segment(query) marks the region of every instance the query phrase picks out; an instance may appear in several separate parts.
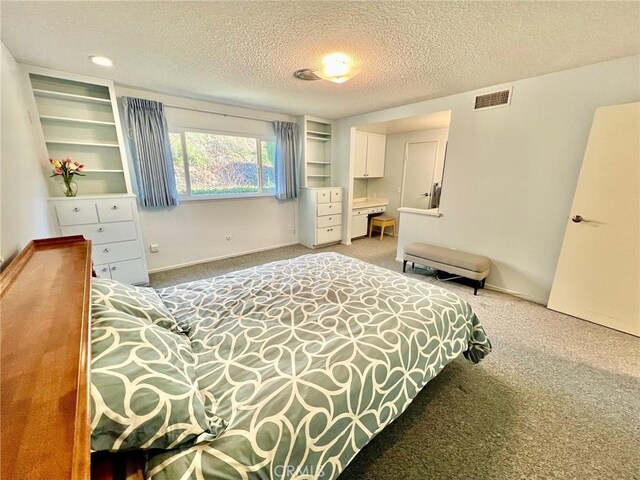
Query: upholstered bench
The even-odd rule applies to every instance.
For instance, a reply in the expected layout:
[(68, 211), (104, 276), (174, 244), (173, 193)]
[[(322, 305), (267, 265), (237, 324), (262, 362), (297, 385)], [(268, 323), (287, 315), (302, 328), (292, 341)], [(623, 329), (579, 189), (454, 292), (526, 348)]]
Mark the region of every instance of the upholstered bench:
[(412, 243), (404, 247), (403, 266), (403, 272), (406, 271), (407, 262), (411, 262), (414, 267), (416, 263), (426, 266), (451, 274), (475, 280), (477, 283), (474, 288), (474, 295), (477, 295), (478, 288), (484, 288), (486, 278), (490, 271), (490, 259), (480, 255), (472, 254), (457, 250), (420, 243)]

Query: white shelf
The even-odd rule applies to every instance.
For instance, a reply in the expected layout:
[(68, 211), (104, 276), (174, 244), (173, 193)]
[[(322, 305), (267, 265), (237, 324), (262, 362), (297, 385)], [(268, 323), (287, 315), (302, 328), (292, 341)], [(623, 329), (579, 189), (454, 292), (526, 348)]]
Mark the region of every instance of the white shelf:
[(66, 93), (49, 90), (39, 89), (33, 89), (34, 95), (39, 96), (65, 99), (75, 101), (96, 103), (105, 104), (111, 104), (111, 100), (102, 98), (89, 96)]
[(307, 130), (307, 135), (311, 135), (312, 136), (316, 135), (323, 136), (331, 136), (331, 133), (326, 132), (318, 131)]
[(330, 178), (330, 175), (307, 175), (308, 177), (321, 178)]
[(307, 136), (307, 140), (319, 141), (323, 142), (327, 142), (331, 141), (331, 138), (323, 138), (319, 137)]
[(309, 161), (306, 163), (311, 164), (327, 165), (331, 165), (331, 162), (317, 161)]
[(109, 126), (115, 126), (115, 122), (99, 121), (62, 117), (42, 115), (40, 117), (41, 120), (58, 122), (65, 123), (73, 123), (90, 125)]
[(77, 141), (55, 140), (46, 140), (46, 144), (61, 144), (70, 145), (91, 146), (100, 147), (119, 148), (118, 144), (109, 143), (87, 142)]
[(85, 169), (80, 173), (124, 173), (124, 170), (120, 169), (121, 170), (115, 169)]

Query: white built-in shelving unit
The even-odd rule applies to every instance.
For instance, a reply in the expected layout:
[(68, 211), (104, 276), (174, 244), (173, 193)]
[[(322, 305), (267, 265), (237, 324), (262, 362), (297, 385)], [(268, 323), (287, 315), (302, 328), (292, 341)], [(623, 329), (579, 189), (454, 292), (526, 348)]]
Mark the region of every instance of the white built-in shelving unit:
[[(41, 155), (49, 186), (49, 213), (59, 236), (82, 235), (93, 242), (92, 257), (95, 272), (99, 277), (113, 279), (127, 283), (148, 284), (148, 274), (136, 199), (132, 191), (113, 83), (107, 80), (54, 71), (37, 67), (25, 67), (26, 79), (33, 93), (30, 111), (32, 118), (40, 118), (34, 125), (41, 140)], [(78, 186), (77, 197), (64, 198), (61, 177), (48, 178), (52, 168), (47, 159), (61, 160), (67, 157), (84, 164), (83, 176), (74, 178)]]
[(329, 121), (313, 117), (303, 116), (299, 118), (298, 123), (301, 134), (301, 168), (300, 179), (301, 187), (306, 188), (322, 188), (331, 186), (331, 173), (332, 161), (331, 157), (332, 123)]
[[(48, 158), (61, 159), (68, 157), (85, 165), (84, 176), (76, 178), (79, 196), (114, 194), (130, 194), (131, 190), (124, 151), (116, 101), (112, 81), (50, 71), (34, 67), (26, 67), (34, 101), (34, 112), (39, 118), (39, 124)], [(49, 192), (51, 197), (63, 197), (63, 186), (59, 177), (49, 178)]]

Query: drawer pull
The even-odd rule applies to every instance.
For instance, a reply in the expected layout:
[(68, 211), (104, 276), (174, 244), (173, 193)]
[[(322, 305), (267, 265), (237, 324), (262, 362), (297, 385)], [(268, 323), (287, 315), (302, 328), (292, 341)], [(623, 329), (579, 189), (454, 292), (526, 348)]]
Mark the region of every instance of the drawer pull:
[(102, 272), (107, 272), (108, 270), (107, 266), (106, 268), (105, 266), (103, 269), (102, 267)]
[(72, 210), (75, 212), (79, 212), (81, 210), (77, 207), (76, 207)]
[(112, 269), (110, 270), (114, 271), (118, 268), (115, 266), (114, 266), (110, 268)]
[(116, 205), (112, 206), (112, 208), (113, 210), (117, 210), (119, 208), (117, 207), (119, 206)]
[(98, 228), (98, 232), (104, 232), (104, 228), (103, 227), (99, 227), (101, 228)]
[(105, 248), (103, 251), (105, 253), (107, 253), (111, 250), (109, 248)]

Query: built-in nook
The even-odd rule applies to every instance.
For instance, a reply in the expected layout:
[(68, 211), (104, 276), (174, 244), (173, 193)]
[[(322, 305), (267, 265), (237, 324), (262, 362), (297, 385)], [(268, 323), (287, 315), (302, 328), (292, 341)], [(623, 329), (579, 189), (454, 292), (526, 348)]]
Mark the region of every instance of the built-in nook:
[(352, 192), (353, 196), (353, 216), (351, 238), (356, 238), (364, 235), (366, 222), (359, 213), (364, 206), (384, 206), (384, 213), (397, 219), (401, 208), (436, 216), (441, 214), (441, 197), (451, 111), (445, 111), (424, 115), (353, 127), (352, 141), (355, 141), (353, 164)]

